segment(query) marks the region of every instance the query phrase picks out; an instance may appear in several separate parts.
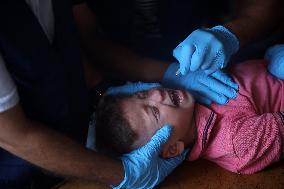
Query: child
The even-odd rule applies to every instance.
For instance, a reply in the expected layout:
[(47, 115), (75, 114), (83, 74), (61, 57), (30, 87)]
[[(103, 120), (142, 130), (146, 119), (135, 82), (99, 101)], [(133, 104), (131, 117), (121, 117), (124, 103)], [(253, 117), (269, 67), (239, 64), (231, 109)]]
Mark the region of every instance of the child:
[(232, 172), (246, 174), (251, 174), (261, 170), (272, 163), (281, 159), (284, 154), (284, 148), (283, 144), (284, 138), (284, 81), (277, 79), (268, 73), (266, 67), (268, 62), (264, 60), (255, 60), (244, 63), (235, 65), (231, 70), (231, 74), (234, 79), (239, 85), (239, 91), (236, 99), (231, 100), (225, 105), (213, 104), (209, 107), (194, 103), (194, 100), (190, 93), (185, 91), (160, 88), (156, 88), (146, 91), (139, 92), (130, 96), (117, 95), (113, 96), (105, 96), (100, 103), (97, 114), (97, 138), (99, 144), (105, 144), (106, 147), (119, 153), (125, 153), (144, 145), (159, 128), (166, 123), (173, 125), (173, 132), (169, 141), (165, 144), (161, 153), (162, 157), (169, 158), (178, 155), (186, 148), (191, 148), (188, 158), (191, 161), (201, 158), (207, 159)]

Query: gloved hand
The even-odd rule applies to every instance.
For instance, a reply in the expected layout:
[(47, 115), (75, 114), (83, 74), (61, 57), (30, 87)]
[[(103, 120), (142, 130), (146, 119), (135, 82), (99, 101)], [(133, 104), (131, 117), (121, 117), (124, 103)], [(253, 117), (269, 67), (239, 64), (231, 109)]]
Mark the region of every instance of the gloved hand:
[(232, 55), (238, 51), (239, 47), (239, 42), (236, 36), (232, 33), (226, 28), (222, 26), (216, 26), (210, 29), (198, 29), (194, 31), (182, 42), (173, 50), (173, 56), (177, 59), (180, 64), (180, 70), (183, 76), (189, 71), (195, 71), (199, 69), (205, 70), (205, 74), (210, 74), (214, 72), (227, 66), (229, 60)]
[(123, 163), (125, 174), (124, 180), (117, 186), (113, 186), (113, 188), (118, 189), (122, 188), (133, 189), (150, 189), (161, 182), (168, 174), (172, 172), (174, 168), (180, 164), (185, 158), (188, 150), (184, 151), (180, 156), (168, 159), (163, 159), (159, 157), (160, 152), (161, 148), (166, 142), (170, 135), (171, 131), (171, 127), (167, 125), (163, 127), (152, 137), (151, 141), (144, 146), (128, 154), (122, 156), (121, 159)]
[(198, 70), (193, 72), (189, 71), (186, 75), (175, 75), (176, 70), (178, 69), (179, 65), (178, 63), (172, 63), (168, 68), (165, 74), (162, 82), (163, 86), (173, 88), (180, 89), (184, 89), (190, 91), (198, 102), (208, 105), (210, 105), (213, 101), (219, 104), (223, 104), (227, 103), (230, 98), (235, 98), (237, 95), (238, 85), (234, 82), (231, 79), (228, 75), (219, 70), (210, 75), (205, 74), (204, 70)]
[(269, 65), (268, 66), (268, 70), (271, 74), (280, 79), (284, 80), (284, 44), (282, 45), (276, 45), (271, 47), (267, 50), (265, 54), (265, 58), (270, 61)]
[(108, 88), (106, 92), (105, 93), (106, 95), (115, 94), (133, 94), (140, 91), (147, 90), (151, 89), (152, 88), (160, 87), (161, 85), (158, 83), (150, 83), (137, 82), (133, 83), (127, 84), (121, 86), (113, 87)]

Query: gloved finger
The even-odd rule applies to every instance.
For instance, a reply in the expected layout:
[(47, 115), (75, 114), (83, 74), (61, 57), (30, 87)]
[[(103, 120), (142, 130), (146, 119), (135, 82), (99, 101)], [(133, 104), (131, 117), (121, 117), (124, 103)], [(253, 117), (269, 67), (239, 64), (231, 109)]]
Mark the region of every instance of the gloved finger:
[(202, 95), (198, 93), (196, 93), (193, 95), (198, 102), (205, 105), (211, 105), (212, 101), (213, 100), (208, 99), (210, 98), (205, 97)]
[(207, 58), (206, 57), (208, 53), (208, 47), (200, 46), (196, 46), (196, 49), (192, 56), (191, 61), (190, 67), (190, 71), (193, 71), (191, 72), (198, 70), (202, 65)]
[(140, 91), (147, 90), (151, 89), (152, 88), (160, 87), (161, 85), (158, 83), (150, 83), (136, 82), (134, 83), (126, 84), (121, 86), (113, 87), (108, 88), (106, 92), (105, 91), (105, 95), (109, 95), (124, 94), (129, 95)]
[(158, 130), (148, 143), (142, 147), (141, 146), (141, 151), (147, 151), (147, 153), (150, 157), (153, 156), (158, 156), (160, 153), (161, 148), (168, 140), (171, 134), (172, 130), (172, 126), (167, 124), (162, 127), (162, 128)]
[(212, 78), (213, 77), (218, 80), (222, 82), (230, 87), (231, 87), (237, 91), (238, 91), (239, 87), (237, 83), (235, 83), (229, 75), (220, 70), (218, 70), (212, 74)]
[(206, 98), (210, 99), (210, 100), (219, 104), (226, 104), (228, 102), (228, 98), (222, 94), (219, 93), (215, 91), (208, 87), (209, 85), (208, 86), (203, 83), (203, 84), (200, 85), (198, 89), (200, 91), (198, 92), (205, 91), (201, 93), (203, 94), (202, 95)]
[(230, 98), (236, 98), (237, 94), (237, 92), (231, 87), (227, 85), (222, 82), (213, 78), (210, 78), (205, 81), (201, 81), (202, 84), (206, 86), (213, 91), (218, 94), (220, 95), (218, 96), (224, 96)]
[(180, 45), (174, 49), (173, 54), (173, 56), (177, 59), (180, 64), (180, 71), (182, 75), (185, 75), (188, 71), (190, 67), (191, 63), (191, 59), (193, 52), (194, 54), (195, 48), (195, 47), (191, 45), (183, 44), (185, 45)]

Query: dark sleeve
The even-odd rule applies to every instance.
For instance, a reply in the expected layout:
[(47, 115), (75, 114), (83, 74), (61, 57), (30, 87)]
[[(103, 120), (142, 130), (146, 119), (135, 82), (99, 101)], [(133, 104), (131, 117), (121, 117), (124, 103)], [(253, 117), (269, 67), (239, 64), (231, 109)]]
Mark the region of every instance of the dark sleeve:
[(73, 5), (84, 3), (85, 3), (85, 0), (72, 0)]

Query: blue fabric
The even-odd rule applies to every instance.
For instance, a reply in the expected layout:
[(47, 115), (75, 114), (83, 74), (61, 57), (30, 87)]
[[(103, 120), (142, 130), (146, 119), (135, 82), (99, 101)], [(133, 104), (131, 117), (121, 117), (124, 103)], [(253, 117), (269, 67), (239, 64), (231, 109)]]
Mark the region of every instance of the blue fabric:
[[(53, 1), (55, 24), (55, 36), (53, 44), (50, 44), (38, 21), (28, 6), (24, 1), (10, 0), (8, 1), (0, 1), (0, 51), (6, 63), (7, 68), (15, 82), (19, 93), (21, 104), (27, 116), (32, 119), (41, 122), (82, 142), (87, 132), (89, 114), (88, 97), (83, 74), (83, 69), (81, 63), (79, 43), (78, 35), (74, 25), (71, 1), (67, 0)], [(33, 165), (14, 156), (5, 151), (0, 151), (0, 180), (10, 179), (15, 181), (32, 177), (35, 169)]]

